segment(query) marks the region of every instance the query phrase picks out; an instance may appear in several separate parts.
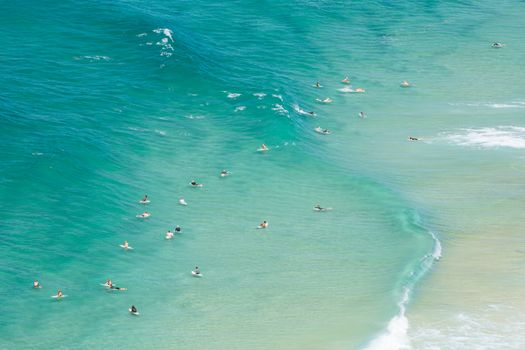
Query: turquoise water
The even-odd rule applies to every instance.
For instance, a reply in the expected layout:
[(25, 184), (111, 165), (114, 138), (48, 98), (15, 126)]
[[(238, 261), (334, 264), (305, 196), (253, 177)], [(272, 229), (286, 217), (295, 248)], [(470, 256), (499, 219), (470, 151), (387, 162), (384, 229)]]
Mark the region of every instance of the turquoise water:
[[(525, 130), (522, 121), (525, 104), (523, 23), (524, 5), (518, 2), (369, 2), (361, 4), (344, 2), (240, 3), (156, 2), (23, 3), (1, 4), (0, 125), (4, 138), (0, 168), (0, 191), (4, 205), (0, 236), (0, 302), (0, 348), (96, 348), (109, 344), (116, 348), (241, 349), (397, 349), (438, 344), (447, 350), (458, 346), (442, 344), (450, 329), (432, 319), (442, 305), (457, 305), (444, 313), (452, 318), (462, 311), (474, 319), (483, 308), (475, 303), (465, 311), (461, 304), (473, 294), (442, 296), (439, 291), (461, 290), (461, 284), (441, 277), (445, 273), (467, 282), (471, 272), (458, 269), (464, 250), (476, 246), (468, 239), (488, 236), (492, 216), (515, 219), (523, 208), (520, 199)], [(514, 298), (497, 294), (494, 286), (502, 282), (489, 276), (471, 283), (488, 285), (481, 295), (519, 310)], [(365, 94), (342, 94), (340, 80), (349, 74), (353, 86), (366, 88)], [(99, 285), (110, 278), (127, 292), (108, 291)], [(178, 224), (184, 231), (168, 242), (163, 235)], [(498, 227), (498, 234), (512, 236), (521, 226)], [(328, 137), (312, 132), (317, 125), (334, 131)], [(137, 202), (146, 192), (153, 201), (146, 208)], [(317, 202), (334, 210), (322, 213), (311, 210)], [(60, 288), (68, 297), (58, 302), (50, 298)], [(198, 264), (204, 278), (192, 278), (190, 270)], [(126, 311), (134, 303), (142, 314), (135, 318)], [(118, 248), (125, 239), (135, 248), (130, 252)], [(147, 221), (135, 218), (146, 209), (153, 214)], [(315, 98), (332, 97), (333, 104), (317, 104)], [(473, 271), (484, 270), (484, 261), (473, 261)], [(407, 90), (398, 86), (405, 78), (415, 85)], [(254, 229), (264, 219), (271, 224), (267, 230)], [(206, 185), (202, 188), (189, 188), (192, 178)], [(489, 45), (500, 40), (507, 45), (497, 51)], [(263, 142), (271, 148), (268, 153), (255, 152)], [(469, 330), (454, 336), (480, 338)], [(518, 294), (524, 285), (509, 277)], [(409, 134), (423, 138), (422, 142), (407, 142)], [(32, 290), (32, 280), (38, 279), (44, 288)], [(233, 175), (220, 179), (220, 169), (228, 169)], [(190, 204), (185, 208), (177, 203), (181, 196)], [(500, 247), (502, 257), (512, 244)], [(523, 344), (519, 338), (505, 348)], [(315, 118), (300, 111), (316, 111)], [(323, 89), (311, 86), (318, 80)], [(515, 262), (525, 263), (518, 253)]]

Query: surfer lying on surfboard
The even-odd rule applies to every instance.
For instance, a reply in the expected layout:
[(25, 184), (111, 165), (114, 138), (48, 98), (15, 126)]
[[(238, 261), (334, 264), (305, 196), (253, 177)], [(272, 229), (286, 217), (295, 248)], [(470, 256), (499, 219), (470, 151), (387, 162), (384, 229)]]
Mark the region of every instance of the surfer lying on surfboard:
[(110, 289), (119, 290), (123, 290), (121, 291), (128, 290), (125, 288), (118, 287), (114, 285), (113, 285), (112, 281), (109, 278), (106, 283), (102, 285)]

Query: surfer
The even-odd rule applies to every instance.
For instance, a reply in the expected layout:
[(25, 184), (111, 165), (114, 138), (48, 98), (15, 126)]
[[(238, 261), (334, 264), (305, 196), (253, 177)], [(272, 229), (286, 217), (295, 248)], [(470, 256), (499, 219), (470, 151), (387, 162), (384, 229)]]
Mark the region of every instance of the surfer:
[(405, 81), (402, 81), (400, 85), (402, 87), (406, 87), (404, 88), (409, 87), (412, 85), (408, 82), (408, 81), (404, 80)]
[(258, 227), (262, 229), (263, 229), (267, 228), (269, 224), (268, 223), (266, 220), (262, 222)]
[(270, 149), (264, 144), (262, 144), (260, 150), (263, 151), (267, 151)]
[(420, 139), (416, 137), (409, 136), (408, 140), (409, 139), (411, 141), (417, 141)]
[(187, 203), (184, 198), (181, 197), (179, 200), (179, 203), (182, 205), (187, 205)]
[(146, 193), (141, 201), (143, 202), (147, 202), (148, 200), (148, 196)]
[(318, 210), (321, 211), (325, 209), (321, 207), (320, 204), (316, 204), (314, 207), (315, 210)]
[(359, 112), (359, 117), (362, 119), (366, 118), (365, 117), (365, 113), (363, 112)]
[(320, 88), (321, 86), (319, 81), (317, 81), (315, 85), (316, 88)]
[(41, 287), (38, 280), (35, 280), (33, 283), (33, 288), (39, 288)]
[(348, 76), (346, 76), (342, 81), (342, 83), (346, 84), (350, 84), (350, 80)]
[(224, 177), (230, 175), (230, 173), (226, 170), (222, 170), (220, 174), (221, 177)]
[(196, 266), (194, 271), (195, 275), (200, 275), (201, 274), (200, 270), (198, 266)]
[(134, 314), (137, 314), (138, 312), (137, 308), (133, 305), (132, 305), (130, 309), (130, 312)]
[(59, 298), (63, 297), (63, 294), (61, 290), (58, 290), (56, 297)]
[(199, 187), (203, 186), (203, 185), (196, 182), (196, 180), (192, 180), (190, 183), (190, 185), (195, 187)]
[(180, 231), (181, 233), (181, 228), (178, 224), (175, 228), (175, 232), (179, 233)]
[(314, 129), (317, 133), (319, 133), (325, 135), (327, 135), (331, 134), (331, 131), (327, 129), (322, 129), (320, 126)]
[(123, 247), (124, 249), (128, 249), (129, 247), (128, 241), (124, 241)]
[(166, 239), (172, 239), (174, 235), (174, 234), (171, 230), (167, 230), (169, 231), (166, 233)]
[(113, 285), (112, 281), (109, 279), (108, 279), (105, 285), (110, 289), (121, 290), (125, 290), (125, 288), (121, 288), (117, 286)]
[(356, 90), (355, 88), (355, 93), (364, 93), (365, 91), (365, 89), (361, 88), (357, 88)]
[(494, 42), (492, 45), (492, 48), (502, 48), (503, 46), (504, 45), (498, 42)]

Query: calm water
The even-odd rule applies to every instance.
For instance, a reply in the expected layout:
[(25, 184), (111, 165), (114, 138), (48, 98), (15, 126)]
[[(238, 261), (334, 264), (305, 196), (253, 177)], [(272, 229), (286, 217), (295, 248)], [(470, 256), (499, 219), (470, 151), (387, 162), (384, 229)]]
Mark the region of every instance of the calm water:
[[(525, 181), (525, 80), (524, 3), (516, 1), (488, 2), (339, 2), (245, 3), (151, 1), (0, 3), (0, 82), (0, 125), (4, 139), (0, 162), (0, 194), (4, 204), (0, 230), (0, 349), (96, 348), (108, 345), (118, 348), (205, 349), (521, 349), (525, 346), (523, 309), (525, 250), (523, 246)], [(365, 94), (341, 93), (346, 74), (352, 81), (351, 88), (364, 87)], [(128, 291), (108, 291), (99, 284), (110, 278)], [(181, 224), (183, 232), (165, 241), (165, 231)], [(137, 202), (146, 192), (152, 200), (147, 209)], [(318, 135), (312, 130), (318, 126), (332, 130), (333, 135)], [(321, 213), (311, 210), (317, 202), (334, 210)], [(192, 278), (190, 270), (198, 264), (204, 278)], [(134, 303), (142, 314), (135, 318), (126, 311)], [(60, 288), (68, 297), (60, 301), (50, 298)], [(134, 217), (146, 210), (153, 214), (147, 221)], [(125, 251), (118, 246), (126, 239), (135, 250)], [(192, 178), (206, 185), (200, 189), (188, 186)], [(254, 229), (264, 219), (271, 223), (267, 230)], [(405, 78), (414, 85), (406, 90), (398, 86)], [(263, 142), (271, 148), (267, 153), (255, 152)], [(495, 40), (506, 44), (501, 50), (490, 47)], [(220, 169), (228, 169), (233, 175), (220, 179)], [(37, 278), (44, 288), (36, 290), (30, 287)], [(327, 97), (334, 99), (330, 105), (315, 102)], [(181, 196), (189, 203), (185, 208), (177, 203)], [(410, 135), (422, 138), (420, 142), (406, 141)]]

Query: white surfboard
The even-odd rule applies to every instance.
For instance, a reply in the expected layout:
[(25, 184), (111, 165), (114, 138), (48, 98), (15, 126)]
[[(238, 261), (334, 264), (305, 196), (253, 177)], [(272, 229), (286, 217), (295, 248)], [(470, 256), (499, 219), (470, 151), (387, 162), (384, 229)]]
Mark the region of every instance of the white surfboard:
[(140, 200), (139, 203), (144, 204), (149, 204), (150, 202), (150, 200)]
[(186, 201), (183, 199), (179, 199), (179, 204), (186, 206), (188, 205)]
[(322, 129), (321, 127), (316, 127), (314, 130), (318, 133), (324, 135), (330, 135), (331, 133), (331, 131), (326, 129)]
[(137, 316), (141, 314), (137, 311), (138, 312), (133, 312), (131, 308), (129, 308), (129, 312), (133, 315), (137, 315)]
[(126, 249), (133, 250), (133, 247), (129, 246), (127, 248), (123, 245), (122, 244), (118, 246), (123, 247), (121, 248)]
[(108, 289), (108, 290), (125, 291), (128, 289), (126, 288), (120, 288), (122, 287), (116, 288), (114, 285), (111, 289), (107, 283), (100, 283), (100, 285)]
[(201, 184), (195, 184), (195, 185), (190, 182), (189, 185), (192, 187), (202, 187), (205, 185)]
[(194, 271), (191, 271), (192, 275), (195, 277), (201, 277), (203, 276), (202, 273), (198, 273)]
[(59, 295), (54, 295), (50, 297), (56, 299), (61, 299), (67, 297), (67, 295), (57, 296)]
[(144, 214), (139, 214), (135, 216), (138, 218), (145, 219), (150, 217), (152, 215), (149, 213), (142, 213)]

